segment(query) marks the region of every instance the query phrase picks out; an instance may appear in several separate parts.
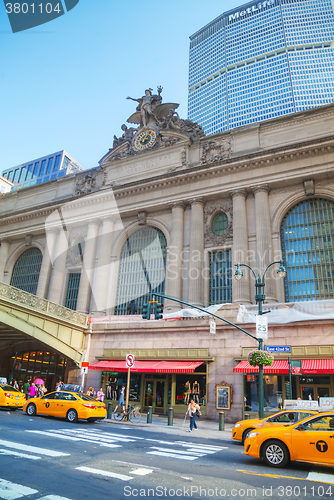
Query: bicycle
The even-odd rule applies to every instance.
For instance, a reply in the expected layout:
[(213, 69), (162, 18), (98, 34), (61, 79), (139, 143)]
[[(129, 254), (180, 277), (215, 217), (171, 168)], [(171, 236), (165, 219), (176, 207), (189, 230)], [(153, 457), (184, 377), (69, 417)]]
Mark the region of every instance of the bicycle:
[(140, 407), (137, 407), (134, 403), (134, 405), (128, 407), (126, 411), (124, 413), (122, 407), (119, 407), (112, 415), (115, 420), (120, 421), (129, 421), (135, 423), (136, 423), (140, 422), (141, 418)]

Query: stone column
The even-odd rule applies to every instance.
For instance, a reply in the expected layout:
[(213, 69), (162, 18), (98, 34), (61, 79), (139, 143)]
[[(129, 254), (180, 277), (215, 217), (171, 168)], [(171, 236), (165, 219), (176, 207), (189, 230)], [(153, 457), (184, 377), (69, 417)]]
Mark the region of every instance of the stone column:
[(189, 259), (189, 297), (188, 299), (189, 303), (200, 306), (203, 306), (203, 273), (204, 251), (204, 209), (203, 211), (204, 204), (201, 199), (190, 200), (191, 208), (190, 246)]
[(59, 231), (54, 259), (53, 268), (49, 290), (48, 300), (55, 303), (60, 304), (61, 302), (66, 272), (66, 260), (68, 247), (67, 232), (61, 228)]
[(95, 278), (93, 286), (92, 299), (93, 299), (92, 310), (92, 314), (99, 315), (106, 315), (107, 300), (109, 285), (111, 262), (111, 255), (114, 232), (114, 225), (115, 223), (113, 217), (104, 218), (100, 228), (99, 239), (99, 251)]
[(91, 293), (93, 282), (95, 267), (96, 252), (97, 248), (100, 221), (96, 219), (89, 222), (83, 257), (83, 263), (78, 294), (76, 310), (83, 313), (88, 314), (90, 307)]
[(46, 230), (46, 242), (39, 277), (36, 295), (43, 298), (47, 298), (50, 282), (51, 273), (52, 269), (52, 260), (54, 255), (57, 238), (58, 233), (58, 229)]
[[(170, 245), (168, 249), (166, 271), (166, 283), (165, 294), (174, 297), (182, 299), (182, 285), (183, 267), (182, 256), (184, 241), (184, 203), (178, 202), (171, 205), (172, 211), (172, 217), (171, 232)], [(166, 300), (165, 305), (165, 312), (173, 312), (183, 307), (182, 305), (176, 302)]]
[(247, 194), (245, 190), (238, 190), (231, 193), (231, 195), (233, 202), (233, 239), (232, 262), (232, 297), (233, 303), (246, 304), (251, 303), (250, 288), (250, 278), (248, 268), (242, 266), (243, 277), (239, 280), (234, 279), (235, 264), (239, 263), (248, 264), (248, 228), (247, 219), (246, 200)]
[[(253, 190), (255, 198), (256, 225), (257, 256), (259, 264), (259, 268), (261, 275), (261, 279), (266, 268), (273, 260), (273, 249), (271, 223), (269, 201), (269, 186), (255, 186)], [(265, 277), (265, 286), (264, 293), (268, 302), (277, 301), (276, 294), (276, 290), (274, 278), (272, 277), (273, 269), (269, 269)]]
[(8, 256), (10, 244), (8, 240), (4, 239), (2, 241), (1, 239), (0, 254), (0, 281), (2, 282), (4, 278), (4, 271)]

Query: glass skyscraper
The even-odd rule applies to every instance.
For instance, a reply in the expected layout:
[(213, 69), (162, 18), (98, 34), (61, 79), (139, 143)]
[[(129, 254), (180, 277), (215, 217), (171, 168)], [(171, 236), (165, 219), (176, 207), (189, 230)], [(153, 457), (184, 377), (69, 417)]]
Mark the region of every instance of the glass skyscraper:
[(190, 37), (188, 117), (202, 126), (207, 134), (212, 134), (268, 119), (328, 104), (334, 102), (334, 16), (332, 0), (264, 0), (245, 4), (223, 14)]
[(84, 168), (69, 155), (66, 151), (63, 150), (37, 159), (36, 159), (14, 167), (2, 171), (2, 176), (14, 184), (12, 190), (13, 190), (30, 186), (51, 180), (84, 170)]

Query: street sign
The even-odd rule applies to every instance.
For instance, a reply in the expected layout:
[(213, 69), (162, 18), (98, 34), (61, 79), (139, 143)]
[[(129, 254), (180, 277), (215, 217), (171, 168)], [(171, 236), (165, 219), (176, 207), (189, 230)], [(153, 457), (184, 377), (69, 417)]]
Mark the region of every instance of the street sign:
[(88, 367), (83, 367), (83, 374), (87, 374), (88, 372)]
[(82, 361), (81, 366), (82, 368), (87, 367), (89, 366), (89, 362), (87, 361)]
[(265, 350), (269, 352), (286, 353), (291, 353), (291, 346), (265, 346)]
[(129, 368), (133, 368), (134, 366), (135, 360), (135, 356), (132, 354), (127, 354), (126, 357), (126, 367)]
[(210, 334), (216, 334), (216, 324), (215, 320), (211, 319), (210, 322)]
[(296, 375), (302, 374), (302, 364), (301, 360), (291, 360), (292, 375), (293, 374), (298, 374)]
[(256, 337), (259, 339), (267, 339), (268, 337), (268, 320), (266, 316), (262, 315), (257, 315), (256, 318)]

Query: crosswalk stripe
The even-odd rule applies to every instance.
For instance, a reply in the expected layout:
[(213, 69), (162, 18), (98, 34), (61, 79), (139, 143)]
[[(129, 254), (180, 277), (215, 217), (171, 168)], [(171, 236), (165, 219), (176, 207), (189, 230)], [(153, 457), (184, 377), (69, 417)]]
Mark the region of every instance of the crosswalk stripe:
[(150, 452), (147, 452), (147, 454), (150, 454), (159, 456), (163, 456), (171, 458), (175, 458), (187, 460), (195, 460), (199, 457), (195, 456), (178, 455), (175, 453), (166, 453), (159, 451), (154, 451)]
[[(188, 451), (178, 450), (165, 448), (159, 447), (151, 447), (151, 449), (155, 449), (160, 451), (167, 452), (175, 453), (177, 454), (184, 455), (188, 453)], [(195, 455), (193, 456), (200, 457), (205, 455), (202, 453), (196, 452), (192, 454)]]
[(134, 478), (132, 476), (128, 476), (121, 474), (102, 470), (86, 467), (79, 467), (75, 469), (81, 471), (104, 476), (119, 479), (124, 481), (128, 481), (132, 479)]
[(334, 474), (320, 473), (310, 471), (306, 479), (308, 480), (322, 482), (332, 484), (334, 484)]
[(199, 452), (205, 454), (213, 454), (217, 453), (217, 450), (213, 451), (205, 448), (193, 447), (191, 448), (187, 448), (187, 451), (190, 452)]
[(0, 478), (0, 498), (4, 500), (15, 500), (24, 496), (31, 495), (39, 492), (31, 488), (14, 483), (8, 481)]
[(98, 444), (101, 446), (109, 447), (112, 448), (121, 447), (121, 445), (112, 444), (108, 443), (101, 443), (100, 440), (96, 441), (96, 440), (87, 439), (76, 437), (69, 436), (56, 433), (54, 433), (46, 431), (37, 431), (30, 430), (26, 431), (29, 432), (44, 435), (49, 437), (53, 437), (66, 440), (77, 441), (77, 442), (81, 441), (88, 442), (94, 444)]
[(179, 444), (179, 445), (187, 447), (192, 446), (198, 448), (204, 448), (208, 450), (216, 451), (216, 452), (221, 450), (224, 449), (228, 449), (228, 447), (224, 446), (220, 446), (210, 445), (198, 443), (191, 443), (184, 441), (176, 441), (175, 444)]
[(37, 500), (70, 500), (66, 497), (63, 497), (55, 495), (49, 495), (42, 497)]
[(52, 432), (46, 431), (28, 430), (25, 432), (34, 433), (35, 433), (39, 435), (42, 435), (50, 437), (56, 437), (62, 439), (70, 440), (74, 441), (78, 441), (82, 440), (80, 438), (68, 436)]
[(4, 446), (10, 448), (18, 449), (19, 450), (47, 456), (56, 457), (64, 456), (68, 456), (71, 454), (59, 452), (43, 448), (42, 448), (26, 445), (19, 443), (9, 442), (11, 441), (0, 440), (0, 446)]
[(37, 456), (29, 455), (25, 454), (9, 450), (0, 450), (0, 454), (3, 455), (7, 455), (16, 456), (22, 458), (30, 459), (35, 460), (39, 460), (42, 458)]
[(153, 469), (141, 468), (137, 468), (139, 469), (134, 469), (130, 471), (130, 474), (138, 475), (143, 476), (147, 475), (153, 472)]
[[(107, 441), (116, 442), (114, 441), (127, 442), (134, 442), (137, 440), (134, 438), (126, 438), (115, 435), (111, 436), (110, 437), (109, 433), (96, 433), (77, 431), (66, 431), (64, 432), (71, 433), (75, 433), (75, 436), (78, 436), (77, 440), (78, 439), (83, 439), (89, 441), (90, 441), (91, 438), (96, 440)], [(64, 431), (55, 431), (56, 434), (60, 436)]]

